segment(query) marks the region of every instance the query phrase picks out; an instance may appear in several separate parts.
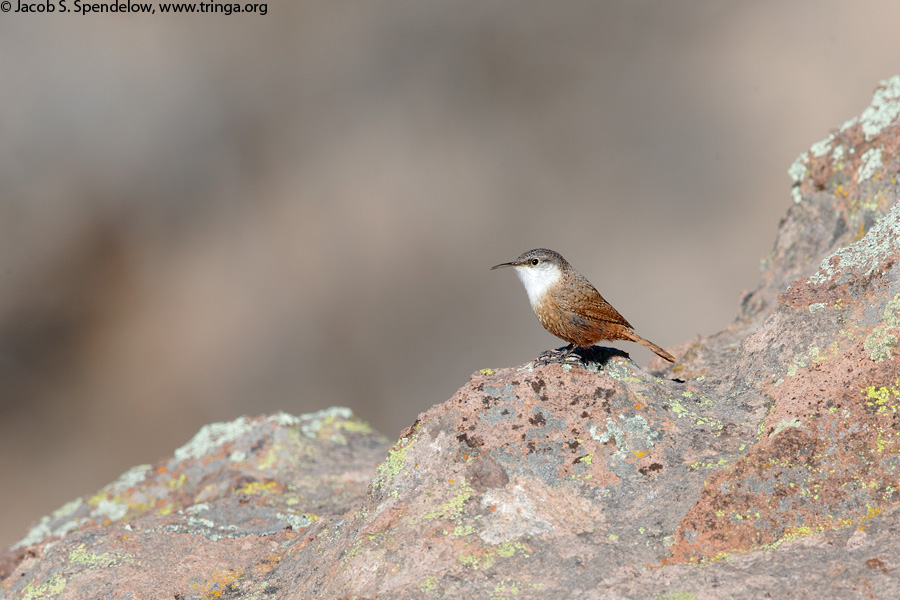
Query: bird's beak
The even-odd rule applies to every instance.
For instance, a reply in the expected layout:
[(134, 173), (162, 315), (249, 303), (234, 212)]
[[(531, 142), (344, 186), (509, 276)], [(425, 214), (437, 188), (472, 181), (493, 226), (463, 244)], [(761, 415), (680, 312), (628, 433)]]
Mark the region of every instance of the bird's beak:
[(495, 270), (496, 269), (506, 267), (513, 267), (518, 266), (521, 264), (520, 263), (513, 261), (515, 262), (509, 262), (496, 265), (491, 268), (491, 270)]

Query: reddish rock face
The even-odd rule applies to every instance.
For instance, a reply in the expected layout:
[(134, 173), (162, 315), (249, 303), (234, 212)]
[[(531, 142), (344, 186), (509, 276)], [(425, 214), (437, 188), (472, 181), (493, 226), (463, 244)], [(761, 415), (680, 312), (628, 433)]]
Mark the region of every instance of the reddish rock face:
[(67, 505), (40, 523), (24, 541), (0, 557), (0, 598), (240, 598), (748, 598), (900, 598), (900, 201), (900, 76), (882, 83), (870, 108), (799, 158), (792, 169), (795, 202), (782, 222), (759, 287), (743, 299), (738, 319), (719, 334), (670, 349), (679, 361), (671, 368), (656, 359), (649, 371), (641, 371), (620, 351), (595, 347), (580, 365), (538, 363), (477, 373), (452, 398), (422, 414), (393, 447), (342, 408), (297, 418), (281, 415), (210, 426), (171, 458), (153, 467), (138, 467), (94, 496)]

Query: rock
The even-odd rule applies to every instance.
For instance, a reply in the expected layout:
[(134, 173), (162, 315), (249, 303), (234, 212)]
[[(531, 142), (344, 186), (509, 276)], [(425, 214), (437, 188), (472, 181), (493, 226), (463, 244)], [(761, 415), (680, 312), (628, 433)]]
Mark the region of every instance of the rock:
[(0, 559), (1, 597), (218, 598), (759, 598), (892, 598), (900, 596), (900, 335), (900, 122), (900, 76), (881, 83), (871, 107), (800, 157), (792, 168), (794, 203), (783, 220), (758, 288), (743, 298), (737, 320), (715, 336), (695, 339), (673, 350), (679, 362), (670, 369), (657, 360), (644, 372), (619, 351), (596, 347), (578, 365), (537, 363), (476, 373), (452, 398), (422, 414), (393, 447), (342, 408), (296, 418), (280, 415), (208, 426), (166, 462), (133, 470), (95, 496), (64, 506)]
[(0, 561), (0, 598), (168, 598), (219, 597), (250, 577), (261, 577), (259, 589), (273, 595), (280, 584), (265, 577), (275, 568), (291, 544), (304, 541), (303, 531), (315, 522), (332, 520), (363, 501), (371, 474), (388, 449), (388, 442), (344, 408), (334, 408), (297, 418), (283, 413), (264, 418), (241, 418), (229, 423), (207, 425), (172, 457), (154, 466), (137, 466), (92, 497), (75, 500), (44, 519)]

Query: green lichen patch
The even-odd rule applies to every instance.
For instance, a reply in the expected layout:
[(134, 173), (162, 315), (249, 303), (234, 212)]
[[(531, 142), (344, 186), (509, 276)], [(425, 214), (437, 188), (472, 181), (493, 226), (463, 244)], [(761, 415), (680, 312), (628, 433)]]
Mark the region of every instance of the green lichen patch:
[(30, 583), (23, 589), (19, 599), (24, 600), (38, 600), (49, 599), (57, 596), (63, 592), (66, 586), (67, 582), (66, 578), (57, 573), (43, 583), (37, 585)]
[(900, 408), (900, 378), (893, 385), (877, 387), (873, 385), (862, 390), (865, 395), (867, 406), (875, 408), (876, 414), (892, 414), (897, 413)]
[(482, 570), (491, 568), (497, 559), (509, 559), (518, 554), (524, 558), (529, 558), (532, 552), (521, 542), (515, 541), (513, 542), (503, 542), (499, 544), (491, 545), (474, 549), (470, 552), (459, 557), (459, 562), (470, 569), (477, 570)]
[[(668, 400), (668, 408), (680, 419), (687, 418), (695, 424), (709, 427), (715, 430), (719, 430), (724, 427), (723, 423), (719, 420), (710, 417), (698, 409), (704, 409), (713, 407), (713, 403), (710, 399), (703, 395), (695, 394), (694, 392), (686, 391), (681, 393), (686, 402), (682, 402), (679, 398), (675, 397)], [(685, 405), (692, 402), (695, 406), (693, 409)]]
[[(806, 369), (815, 363), (827, 361), (831, 357), (837, 355), (839, 348), (836, 342), (832, 348), (831, 356), (817, 346), (813, 345), (809, 346), (806, 352), (794, 356), (792, 362), (788, 365), (785, 377), (794, 377), (801, 369)], [(781, 379), (774, 385), (778, 386), (782, 384), (785, 379)]]
[(713, 462), (707, 462), (697, 461), (691, 464), (689, 467), (691, 470), (702, 469), (710, 470), (719, 469), (726, 465), (730, 462), (727, 458), (721, 458), (717, 461)]
[(156, 506), (156, 499), (152, 498), (142, 501), (136, 500), (127, 494), (118, 494), (110, 496), (105, 490), (88, 499), (87, 503), (91, 508), (91, 516), (94, 520), (104, 523), (121, 521), (127, 517), (139, 515), (151, 510)]
[(476, 533), (477, 530), (471, 525), (461, 525), (455, 527), (452, 532), (447, 533), (450, 535), (461, 537), (467, 536)]
[(635, 454), (640, 457), (650, 451), (660, 437), (660, 432), (650, 426), (648, 419), (642, 415), (636, 415), (630, 416), (620, 415), (618, 420), (607, 418), (605, 424), (605, 430), (601, 430), (599, 426), (591, 426), (589, 430), (591, 438), (601, 443), (613, 442), (616, 448), (616, 454), (623, 457), (629, 454)]
[(883, 320), (881, 324), (873, 328), (871, 332), (864, 341), (864, 347), (869, 353), (870, 359), (877, 363), (891, 359), (893, 350), (898, 344), (900, 332), (900, 292), (888, 302), (883, 313)]
[[(876, 271), (885, 268), (882, 259), (895, 253), (900, 235), (900, 203), (896, 203), (882, 218), (875, 223), (862, 239), (840, 249), (823, 259), (817, 272), (808, 279), (809, 283), (815, 286), (836, 281), (842, 281), (851, 276), (856, 281), (864, 280), (874, 275)], [(873, 209), (879, 206), (873, 204)]]
[(770, 435), (770, 437), (774, 437), (783, 431), (787, 428), (798, 428), (802, 426), (802, 424), (800, 420), (796, 418), (792, 418), (790, 419), (784, 419), (777, 424)]
[(883, 148), (879, 147), (873, 147), (865, 151), (862, 155), (860, 159), (861, 164), (858, 171), (858, 184), (866, 180), (874, 178), (884, 167), (882, 159)]
[(512, 600), (518, 597), (522, 593), (538, 591), (544, 586), (540, 583), (524, 583), (520, 581), (509, 579), (502, 579), (489, 593), (489, 600)]
[(401, 438), (395, 446), (390, 451), (387, 459), (378, 466), (372, 484), (375, 489), (389, 485), (394, 479), (403, 469), (406, 463), (406, 452), (416, 443), (416, 438)]
[(428, 596), (435, 597), (439, 597), (436, 593), (438, 586), (438, 577), (432, 575), (425, 578), (422, 583), (418, 586), (420, 591), (424, 594)]
[(44, 516), (36, 526), (32, 528), (24, 538), (11, 547), (13, 549), (35, 545), (49, 537), (62, 537), (79, 526), (81, 519), (74, 516), (83, 505), (83, 501), (80, 498), (67, 503), (48, 516)]
[(135, 565), (139, 564), (132, 554), (124, 553), (116, 553), (112, 552), (96, 553), (88, 552), (84, 543), (82, 543), (69, 554), (69, 559), (70, 563), (82, 566), (91, 569), (96, 569), (107, 568), (123, 564), (128, 564)]
[(280, 513), (276, 513), (276, 517), (289, 523), (294, 531), (298, 531), (307, 527), (320, 518), (312, 513)]
[(868, 141), (877, 136), (887, 127), (895, 123), (900, 117), (900, 76), (894, 76), (880, 82), (880, 86), (873, 95), (872, 103), (863, 111), (858, 120)]
[(440, 504), (432, 511), (425, 514), (422, 518), (427, 520), (438, 519), (438, 518), (452, 520), (459, 518), (467, 501), (468, 501), (476, 491), (464, 483), (457, 485), (455, 495), (447, 501)]
[(280, 494), (283, 490), (283, 485), (275, 481), (262, 482), (260, 481), (254, 481), (248, 483), (242, 487), (235, 490), (235, 493), (246, 495), (257, 495)]
[(374, 431), (368, 423), (355, 418), (351, 410), (344, 407), (332, 407), (327, 409), (306, 415), (301, 416), (300, 431), (308, 438), (331, 441), (338, 444), (344, 445), (348, 443), (344, 432), (363, 434), (370, 434)]
[(206, 425), (185, 445), (175, 450), (174, 455), (176, 461), (182, 461), (200, 458), (216, 451), (224, 445), (235, 441), (257, 428), (258, 424), (248, 417), (240, 417), (234, 421), (226, 423), (214, 423)]

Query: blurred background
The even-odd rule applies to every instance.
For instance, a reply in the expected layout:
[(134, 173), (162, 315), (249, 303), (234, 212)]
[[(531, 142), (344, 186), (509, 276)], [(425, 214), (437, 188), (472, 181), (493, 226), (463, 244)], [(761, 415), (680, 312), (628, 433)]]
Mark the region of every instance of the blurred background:
[[(797, 155), (867, 107), (877, 82), (900, 72), (900, 4), (893, 0), (855, 2), (699, 0), (694, 2), (427, 2), (284, 2), (268, 6), (267, 16), (0, 14), (0, 547), (21, 539), (31, 522), (79, 495), (92, 493), (133, 465), (163, 459), (206, 423), (281, 410), (297, 414), (337, 405), (347, 405), (392, 440), (428, 406), (446, 400), (478, 368), (515, 366), (563, 343), (541, 329), (513, 272), (488, 269), (536, 246), (559, 250), (648, 338), (666, 347), (718, 331), (734, 319), (741, 291), (756, 287), (759, 265), (791, 200), (787, 168)], [(635, 344), (619, 343), (641, 365), (653, 355)]]

